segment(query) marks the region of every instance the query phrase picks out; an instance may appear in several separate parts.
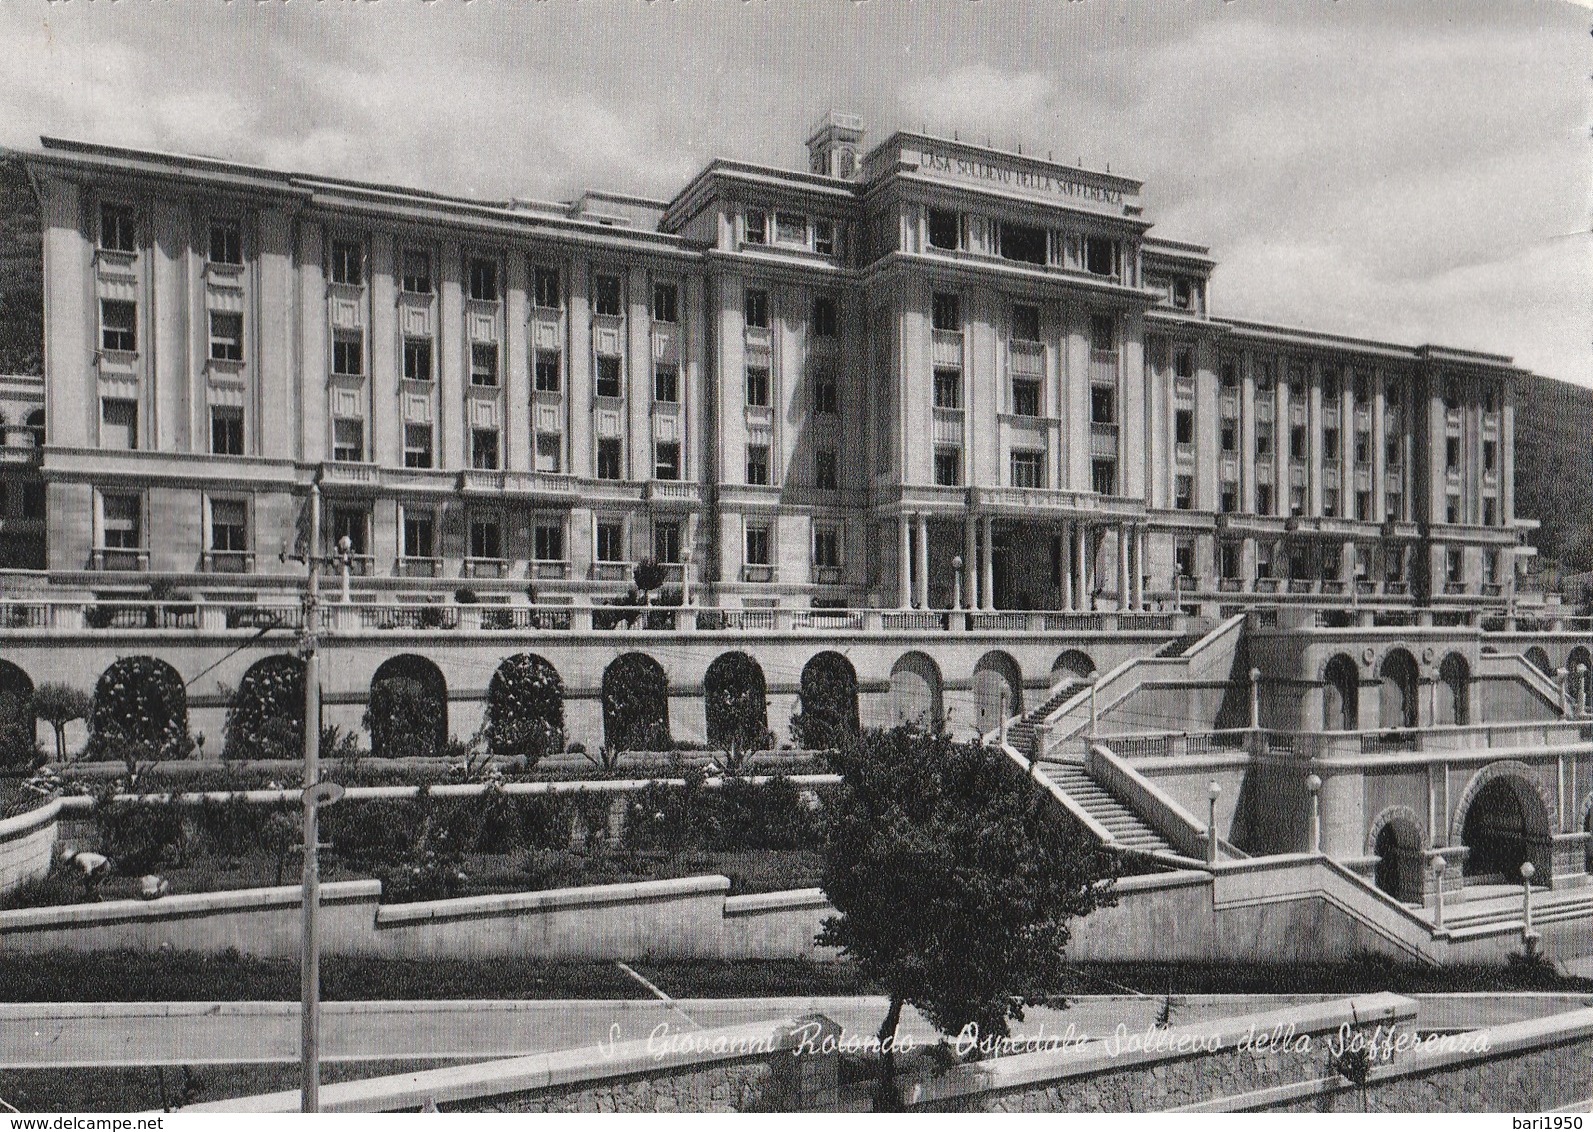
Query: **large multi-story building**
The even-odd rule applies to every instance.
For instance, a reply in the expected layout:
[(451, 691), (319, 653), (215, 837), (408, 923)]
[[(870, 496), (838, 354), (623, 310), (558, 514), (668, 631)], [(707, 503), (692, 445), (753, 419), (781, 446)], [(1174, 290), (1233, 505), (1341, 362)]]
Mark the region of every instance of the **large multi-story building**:
[(296, 537), (309, 484), (321, 484), (327, 541), (350, 539), (357, 591), (401, 599), (474, 589), (485, 599), (584, 600), (627, 588), (636, 560), (658, 559), (692, 604), (1085, 610), (1277, 600), (1478, 608), (1510, 603), (1522, 550), (1512, 488), (1515, 369), (1507, 358), (1435, 346), (1403, 346), (1219, 317), (1212, 302), (1208, 248), (1152, 236), (1137, 180), (913, 133), (897, 133), (865, 153), (860, 121), (830, 113), (812, 134), (805, 173), (717, 159), (668, 202), (591, 191), (573, 203), (497, 202), (51, 139), (24, 161), (40, 206), (44, 250), (47, 539), (37, 553), (56, 584), (101, 593), (160, 577), (234, 600), (294, 584), (298, 567), (278, 556)]

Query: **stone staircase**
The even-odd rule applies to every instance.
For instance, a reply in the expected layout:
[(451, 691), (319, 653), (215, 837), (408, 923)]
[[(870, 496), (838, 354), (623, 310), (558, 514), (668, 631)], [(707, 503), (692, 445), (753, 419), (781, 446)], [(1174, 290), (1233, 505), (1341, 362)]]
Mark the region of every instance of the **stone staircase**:
[(1174, 847), (1137, 814), (1090, 777), (1083, 766), (1077, 763), (1043, 763), (1042, 768), (1045, 774), (1095, 821), (1109, 831), (1117, 842), (1128, 848), (1150, 853), (1175, 853)]
[(1190, 648), (1203, 639), (1204, 635), (1212, 627), (1210, 623), (1205, 621), (1200, 621), (1201, 630), (1185, 634), (1169, 642), (1156, 652), (1157, 657), (1176, 657), (1183, 656)]
[(1034, 759), (1036, 746), (1036, 726), (1069, 699), (1077, 694), (1084, 685), (1081, 681), (1064, 684), (1054, 691), (1048, 699), (1008, 727), (1008, 743), (1028, 759)]

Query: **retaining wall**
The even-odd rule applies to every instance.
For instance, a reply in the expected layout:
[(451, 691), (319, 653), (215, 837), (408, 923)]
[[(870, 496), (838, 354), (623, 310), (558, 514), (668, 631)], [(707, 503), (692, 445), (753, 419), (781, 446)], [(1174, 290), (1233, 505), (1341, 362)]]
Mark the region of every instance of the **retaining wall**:
[(61, 806), (57, 798), (29, 812), (0, 821), (0, 893), (9, 892), (30, 880), (42, 877), (50, 871), (58, 834), (58, 816)]

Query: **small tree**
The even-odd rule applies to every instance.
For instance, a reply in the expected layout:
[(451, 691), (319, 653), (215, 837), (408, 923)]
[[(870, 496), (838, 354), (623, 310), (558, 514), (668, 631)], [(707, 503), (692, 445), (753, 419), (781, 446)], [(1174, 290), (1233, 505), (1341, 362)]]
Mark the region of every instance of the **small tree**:
[(67, 725), (75, 721), (87, 719), (92, 709), (92, 699), (86, 692), (62, 683), (46, 683), (35, 690), (33, 703), (36, 716), (50, 724), (55, 735), (57, 762), (66, 762), (66, 744), (65, 733)]
[(667, 574), (664, 566), (650, 558), (643, 558), (637, 562), (633, 570), (633, 583), (641, 595), (644, 605), (650, 605), (652, 592), (661, 588), (666, 580)]
[(370, 734), (373, 754), (385, 757), (425, 757), (440, 754), (436, 732), (438, 705), (435, 693), (419, 680), (405, 676), (391, 676), (373, 683), (363, 725)]
[(846, 737), (835, 759), (845, 781), (826, 810), (824, 892), (840, 915), (827, 918), (817, 941), (854, 959), (868, 979), (885, 987), (890, 1003), (879, 1033), (882, 1066), (876, 1107), (896, 1108), (894, 1042), (902, 1008), (910, 1003), (949, 1036), (975, 1025), (981, 1039), (1008, 1035), (1008, 1020), (1022, 1020), (1024, 1007), (1047, 1000), (1063, 982), (1070, 920), (1111, 902), (1112, 859), (1060, 816), (1050, 799), (1008, 759), (975, 743), (955, 744), (942, 729), (899, 728)]
[(523, 756), (529, 767), (546, 754), (562, 747), (564, 740), (563, 682), (550, 662), (537, 655), (521, 653), (507, 659), (496, 670), (489, 684), (485, 738), (492, 753), (502, 757)]

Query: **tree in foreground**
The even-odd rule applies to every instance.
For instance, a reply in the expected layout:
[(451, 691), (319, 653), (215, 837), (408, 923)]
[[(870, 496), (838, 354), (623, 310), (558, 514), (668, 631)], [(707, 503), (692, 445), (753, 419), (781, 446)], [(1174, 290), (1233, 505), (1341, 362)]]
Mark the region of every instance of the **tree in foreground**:
[(87, 719), (92, 709), (92, 699), (86, 692), (62, 683), (46, 683), (35, 691), (33, 701), (35, 715), (50, 724), (55, 736), (58, 763), (66, 763), (66, 727), (73, 722)]
[(1063, 818), (1049, 797), (1009, 758), (975, 743), (954, 743), (942, 728), (899, 727), (850, 737), (832, 757), (845, 781), (827, 807), (823, 890), (840, 915), (826, 919), (818, 943), (839, 948), (888, 993), (890, 1005), (880, 1030), (881, 1074), (875, 1107), (897, 1107), (894, 1044), (903, 1006), (913, 1005), (944, 1034), (957, 1035), (972, 1023), (982, 1040), (1009, 1036), (1009, 1020), (1022, 1021), (1024, 1008), (1053, 998), (1065, 979), (1069, 921), (1113, 902), (1114, 859)]

